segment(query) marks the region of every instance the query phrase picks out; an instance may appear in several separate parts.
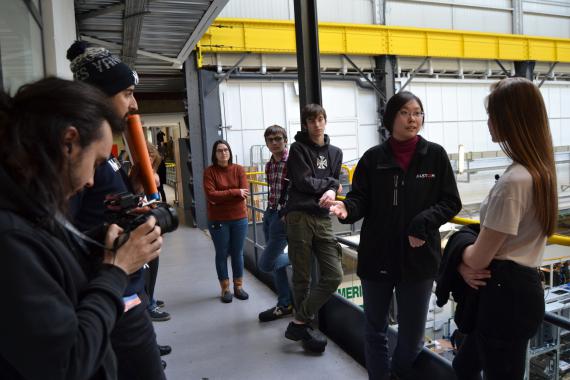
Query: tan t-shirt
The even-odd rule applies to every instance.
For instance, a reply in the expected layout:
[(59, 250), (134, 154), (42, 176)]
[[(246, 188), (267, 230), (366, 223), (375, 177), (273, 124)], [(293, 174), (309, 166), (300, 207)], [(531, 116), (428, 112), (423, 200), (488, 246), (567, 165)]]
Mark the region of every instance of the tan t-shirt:
[(525, 167), (517, 163), (512, 163), (497, 182), (481, 205), (480, 216), (481, 225), (487, 228), (504, 233), (509, 235), (493, 259), (511, 260), (519, 264), (531, 267), (541, 266), (542, 259), (547, 238), (543, 232), (536, 215), (532, 197), (533, 191), (532, 177)]

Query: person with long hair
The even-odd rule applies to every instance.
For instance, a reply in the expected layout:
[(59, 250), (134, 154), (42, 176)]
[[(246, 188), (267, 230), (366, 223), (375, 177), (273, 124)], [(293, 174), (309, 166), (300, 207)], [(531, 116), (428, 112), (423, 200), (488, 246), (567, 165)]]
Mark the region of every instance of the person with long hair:
[[(365, 319), (365, 357), (369, 378), (375, 380), (390, 379), (393, 373), (402, 378), (415, 378), (412, 367), (423, 346), (426, 320), (433, 283), (441, 260), (440, 226), (447, 222), (461, 210), (461, 204), (454, 174), (446, 151), (439, 145), (426, 140), (418, 134), (423, 127), (424, 111), (421, 100), (411, 92), (402, 91), (396, 94), (388, 101), (383, 121), (391, 136), (387, 141), (368, 150), (358, 162), (353, 178), (352, 189), (347, 195), (345, 200), (331, 202), (331, 211), (336, 214), (341, 223), (354, 223), (363, 218), (358, 255), (357, 273), (362, 282)], [(395, 290), (398, 309), (398, 331), (397, 344), (390, 364), (387, 333), (390, 305)]]
[[(249, 195), (248, 184), (244, 168), (240, 165), (233, 163), (231, 147), (226, 140), (218, 140), (213, 144), (211, 157), (212, 163), (204, 172), (204, 189), (207, 202), (208, 228), (214, 244), (216, 255), (215, 259), (216, 269), (221, 289), (221, 301), (225, 303), (231, 303), (234, 296), (241, 300), (246, 300), (250, 297), (243, 287), (243, 272), (244, 268), (243, 251), (248, 225), (247, 213), (245, 200)], [(230, 284), (227, 263), (228, 255), (231, 259), (234, 290), (233, 296), (230, 290)]]
[(0, 180), (0, 240), (2, 244), (2, 272), (0, 284), (11, 310), (0, 317), (0, 379), (117, 379), (117, 363), (111, 347), (111, 333), (124, 311), (123, 295), (130, 275), (159, 254), (163, 240), (154, 217), (127, 234), (116, 225), (109, 226), (104, 241), (95, 241), (78, 232), (67, 218), (69, 198), (84, 188), (93, 186), (95, 168), (107, 160), (112, 146), (112, 133), (122, 131), (123, 124), (105, 95), (88, 84), (53, 78), (47, 78), (20, 88), (13, 98), (0, 92)]
[[(111, 336), (113, 350), (117, 358), (119, 379), (145, 379), (160, 380), (165, 378), (163, 367), (165, 362), (160, 359), (161, 354), (170, 350), (170, 346), (158, 346), (151, 318), (157, 319), (171, 318), (168, 313), (155, 307), (146, 313), (146, 308), (149, 303), (145, 292), (144, 283), (145, 271), (142, 269), (131, 275), (123, 297), (126, 306), (124, 314), (115, 326)], [(137, 112), (138, 104), (135, 95), (138, 78), (138, 74), (106, 48), (94, 46), (84, 41), (76, 41), (68, 48), (67, 55), (74, 80), (86, 83), (102, 91), (112, 105), (117, 116), (126, 124), (128, 116)], [(106, 196), (127, 192), (133, 193), (139, 176), (131, 176), (131, 181), (127, 176), (127, 171), (111, 153), (107, 160), (95, 169), (94, 184), (70, 199), (70, 221), (81, 231), (89, 231), (97, 228), (107, 222), (108, 218), (105, 205)]]
[(512, 163), (498, 180), (481, 205), (480, 218), (481, 230), (474, 244), (467, 247), (463, 253), (463, 260), (457, 269), (467, 284), (478, 290), (479, 298), (475, 329), (467, 337), (452, 364), (459, 379), (479, 379), (482, 369), (486, 379), (524, 379), (527, 344), (542, 321), (544, 313), (544, 297), (540, 276), (536, 268), (541, 264), (547, 237), (555, 232), (557, 221), (557, 188), (552, 139), (545, 105), (538, 86), (523, 78), (506, 78), (494, 85), (487, 99), (488, 127), (493, 141), (499, 144)]

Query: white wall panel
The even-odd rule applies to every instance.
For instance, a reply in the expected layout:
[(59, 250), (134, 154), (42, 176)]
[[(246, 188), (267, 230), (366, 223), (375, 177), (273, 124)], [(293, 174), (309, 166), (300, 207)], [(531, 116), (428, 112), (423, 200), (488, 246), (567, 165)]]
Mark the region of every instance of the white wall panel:
[[(426, 117), (426, 122), (440, 122), (444, 120), (444, 106), (442, 94), (442, 89), (440, 85), (428, 84), (426, 86), (426, 100), (421, 99), (425, 109)], [(446, 113), (448, 108), (452, 107), (445, 107)]]
[[(276, 123), (287, 128), (290, 143), (294, 142), (294, 135), (300, 130), (299, 115), (299, 98), (293, 82), (289, 82), (235, 81), (230, 80), (220, 87), (221, 97), (224, 101), (222, 113), (225, 117), (225, 124), (233, 126), (228, 133), (228, 138), (239, 163), (250, 164), (250, 146), (255, 145), (264, 145), (263, 133), (266, 127)], [(345, 161), (360, 158), (364, 151), (378, 142), (375, 122), (376, 116), (376, 104), (373, 92), (359, 89), (354, 82), (325, 81), (322, 85), (324, 107), (327, 111), (328, 120), (327, 131), (333, 144), (338, 146), (344, 151)], [(361, 118), (368, 123), (360, 127)], [(364, 101), (360, 102), (361, 97)]]
[(386, 25), (421, 27), (432, 28), (452, 29), (452, 11), (451, 7), (443, 5), (421, 4), (404, 2), (390, 1), (386, 4)]
[(263, 126), (269, 126), (275, 124), (282, 126), (286, 125), (284, 93), (283, 83), (262, 83), (262, 94)]
[(290, 8), (290, 0), (273, 0), (269, 1), (265, 0), (229, 0), (218, 17), (231, 18), (242, 18), (265, 19), (294, 19), (294, 14)]
[(372, 10), (373, 4), (371, 0), (318, 0), (317, 5), (318, 18), (322, 21), (333, 22), (368, 24), (373, 24), (373, 12)]
[(458, 86), (450, 85), (442, 85), (441, 94), (442, 120), (446, 122), (452, 121), (456, 121), (460, 120), (458, 112), (460, 107), (450, 107), (450, 105), (458, 104)]
[[(290, 20), (294, 19), (294, 9), (293, 0), (230, 0), (218, 17), (242, 18), (269, 19)], [(318, 20), (326, 22), (339, 22), (348, 23), (369, 24), (373, 23), (372, 1), (368, 0), (318, 0), (317, 5)]]
[(561, 119), (557, 118), (555, 119), (550, 117), (549, 124), (554, 145), (567, 145), (565, 144), (559, 144), (562, 140), (561, 125)]
[(376, 110), (377, 108), (376, 96), (374, 91), (370, 90), (366, 90), (361, 88), (357, 88), (358, 103), (357, 101), (359, 120), (359, 125), (367, 124), (376, 125), (378, 116), (376, 112), (372, 113), (364, 112), (366, 113), (359, 112), (360, 109), (367, 110)]
[[(244, 157), (248, 153), (244, 152), (243, 135), (242, 131), (237, 131), (229, 130), (226, 137), (226, 141), (230, 144), (232, 151), (234, 163), (244, 164)], [(210, 157), (211, 153), (211, 148), (209, 146), (208, 157)]]
[(554, 145), (556, 146), (563, 145), (570, 145), (570, 119), (561, 119), (560, 124), (560, 134), (559, 141), (554, 141)]
[[(570, 118), (570, 108), (568, 105), (570, 98), (570, 86), (564, 86), (560, 88), (561, 91), (560, 96), (564, 101), (564, 106), (561, 107), (561, 117), (568, 118)], [(548, 87), (548, 84), (544, 85)]]
[[(417, 78), (406, 89), (417, 95), (423, 102), (426, 114), (426, 122), (421, 134), (426, 138), (441, 145), (450, 153), (456, 153), (459, 144), (464, 144), (466, 152), (499, 151), (499, 145), (491, 141), (487, 125), (487, 117), (484, 105), (492, 81), (441, 81)], [(250, 165), (250, 145), (264, 145), (263, 132), (267, 126), (277, 123), (288, 129), (290, 143), (294, 142), (294, 135), (300, 130), (298, 93), (293, 82), (229, 81), (220, 86), (224, 105), (225, 124), (233, 127), (228, 133), (228, 138), (238, 162)], [(331, 142), (344, 150), (344, 162), (360, 157), (368, 149), (378, 143), (375, 94), (371, 91), (358, 88), (354, 82), (324, 81), (322, 85), (325, 108), (328, 114), (327, 134), (331, 137)], [(546, 82), (541, 88), (550, 118), (554, 146), (570, 145), (570, 107), (566, 107), (567, 99), (570, 99), (570, 84), (559, 82)]]
[(241, 114), (242, 118), (242, 129), (258, 129), (263, 126), (263, 107), (261, 85), (257, 83), (240, 83)]
[[(510, 11), (510, 1), (474, 1), (464, 2), (471, 6), (463, 6), (452, 2), (438, 1), (431, 3), (416, 1), (400, 0), (398, 1), (387, 1), (386, 10), (386, 21), (387, 25), (433, 28), (464, 30), (499, 33), (512, 33), (512, 11)], [(493, 8), (483, 9), (488, 6)]]
[(497, 33), (512, 33), (512, 12), (508, 11), (490, 10), (467, 8), (454, 8), (453, 11), (452, 29), (463, 30), (467, 30)]
[(357, 103), (355, 84), (351, 82), (329, 81), (327, 85), (322, 87), (323, 106), (327, 113), (327, 117), (331, 119), (337, 118), (352, 117), (356, 117), (356, 101)]
[(541, 15), (529, 14), (524, 14), (523, 19), (524, 33), (527, 35), (546, 36), (553, 37), (570, 38), (570, 18), (566, 17)]

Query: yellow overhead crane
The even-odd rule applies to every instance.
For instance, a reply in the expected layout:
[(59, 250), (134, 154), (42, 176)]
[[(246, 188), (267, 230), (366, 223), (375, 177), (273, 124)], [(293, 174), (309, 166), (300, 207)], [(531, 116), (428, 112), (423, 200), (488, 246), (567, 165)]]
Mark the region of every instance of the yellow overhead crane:
[[(321, 22), (319, 26), (319, 45), (321, 54), (340, 55), (387, 55), (468, 59), (521, 61), (570, 62), (570, 39), (528, 36), (524, 35), (499, 34), (465, 31), (374, 25), (331, 23)], [(199, 62), (201, 67), (201, 53), (244, 53), (295, 54), (296, 49), (294, 21), (220, 18), (215, 20), (197, 45)]]

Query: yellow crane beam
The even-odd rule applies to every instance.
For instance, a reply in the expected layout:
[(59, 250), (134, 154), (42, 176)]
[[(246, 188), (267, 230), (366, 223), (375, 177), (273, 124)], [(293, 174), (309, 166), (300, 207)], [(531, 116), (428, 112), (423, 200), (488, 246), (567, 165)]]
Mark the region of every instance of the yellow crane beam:
[[(484, 33), (480, 32), (372, 25), (332, 23), (319, 23), (319, 43), (321, 54), (340, 55), (387, 55), (448, 58), (522, 61), (527, 60), (553, 62), (570, 62), (570, 39), (539, 37), (520, 35)], [(219, 18), (215, 20), (198, 44), (200, 52), (225, 53), (295, 54), (296, 49), (294, 21)]]

